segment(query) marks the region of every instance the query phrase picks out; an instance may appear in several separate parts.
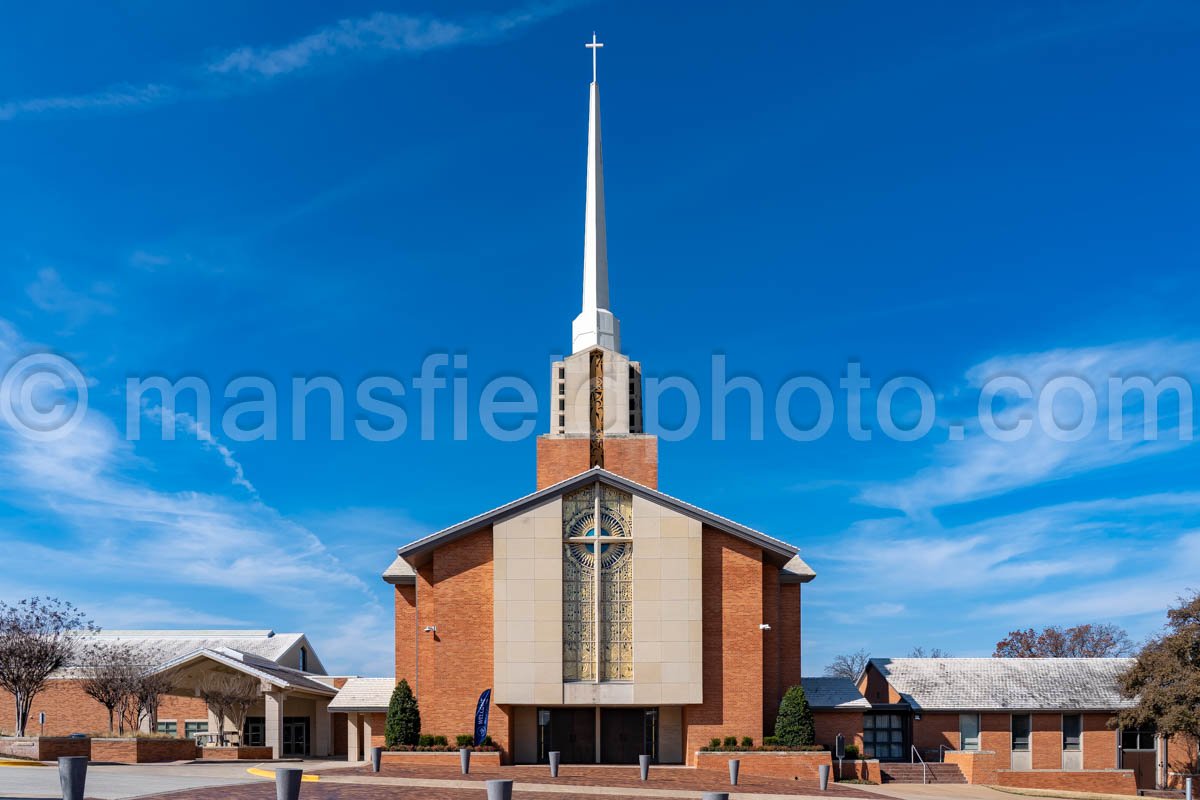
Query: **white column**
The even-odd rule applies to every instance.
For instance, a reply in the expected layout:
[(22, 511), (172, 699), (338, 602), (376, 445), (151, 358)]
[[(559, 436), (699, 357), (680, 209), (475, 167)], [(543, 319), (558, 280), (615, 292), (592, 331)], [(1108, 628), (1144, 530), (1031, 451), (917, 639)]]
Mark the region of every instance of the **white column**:
[(356, 712), (348, 712), (347, 717), (347, 761), (354, 762), (363, 760), (362, 753), (360, 749), (360, 737), (359, 733), (360, 719), (360, 715)]
[(365, 713), (361, 715), (362, 723), (362, 743), (364, 758), (369, 757), (372, 746), (372, 736), (373, 734), (370, 714)]
[(315, 702), (314, 718), (313, 722), (314, 728), (311, 755), (319, 757), (330, 755), (331, 747), (331, 726), (330, 713), (328, 709), (329, 699), (325, 698), (318, 698)]
[(264, 693), (265, 727), (265, 744), (272, 749), (272, 758), (282, 758), (282, 748), (284, 705), (285, 693), (273, 690)]

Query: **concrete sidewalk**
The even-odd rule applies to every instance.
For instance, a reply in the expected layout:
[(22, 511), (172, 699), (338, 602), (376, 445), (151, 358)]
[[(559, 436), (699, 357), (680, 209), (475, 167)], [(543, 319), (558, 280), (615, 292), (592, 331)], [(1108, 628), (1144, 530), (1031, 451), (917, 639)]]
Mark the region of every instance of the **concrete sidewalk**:
[[(328, 760), (310, 760), (285, 764), (236, 762), (221, 762), (200, 764), (89, 765), (86, 784), (86, 796), (98, 800), (120, 800), (187, 789), (264, 782), (265, 779), (248, 774), (246, 768), (253, 766), (272, 772), (277, 766), (295, 766), (307, 770), (332, 766)], [(27, 800), (32, 798), (54, 800), (61, 798), (57, 766), (51, 765), (42, 767), (0, 767), (0, 800)]]

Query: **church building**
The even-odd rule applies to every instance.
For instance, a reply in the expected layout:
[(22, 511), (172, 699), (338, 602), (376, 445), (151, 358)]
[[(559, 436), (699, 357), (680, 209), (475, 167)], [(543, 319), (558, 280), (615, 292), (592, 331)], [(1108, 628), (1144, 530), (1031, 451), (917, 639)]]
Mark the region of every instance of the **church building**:
[[(782, 693), (801, 679), (801, 588), (815, 575), (791, 544), (658, 490), (657, 438), (643, 431), (641, 366), (622, 351), (620, 327), (609, 296), (599, 90), (594, 74), (590, 89), (584, 243), (582, 309), (572, 324), (572, 354), (550, 366), (551, 430), (538, 438), (534, 492), (403, 546), (383, 577), (395, 587), (395, 679), (406, 679), (418, 695), (423, 733), (453, 737), (471, 730), (478, 697), (490, 688), (490, 732), (506, 763), (539, 763), (556, 749), (565, 763), (634, 763), (644, 753), (661, 763), (692, 763), (695, 752), (714, 738), (749, 737), (757, 744), (771, 732)], [(354, 736), (371, 741), (380, 730)]]

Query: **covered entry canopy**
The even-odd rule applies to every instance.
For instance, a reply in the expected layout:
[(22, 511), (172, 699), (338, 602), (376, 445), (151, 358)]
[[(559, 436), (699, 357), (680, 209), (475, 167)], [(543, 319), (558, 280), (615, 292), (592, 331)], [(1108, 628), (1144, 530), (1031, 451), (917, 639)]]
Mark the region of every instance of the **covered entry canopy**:
[[(240, 673), (257, 680), (260, 698), (249, 717), (262, 717), (264, 722), (264, 744), (272, 749), (273, 757), (278, 758), (285, 754), (284, 740), (285, 718), (296, 720), (306, 719), (302, 749), (312, 755), (328, 755), (331, 751), (329, 702), (338, 692), (328, 681), (332, 679), (283, 666), (268, 659), (224, 647), (198, 649), (170, 660), (158, 667), (155, 672), (172, 674), (175, 684), (175, 694), (199, 694), (204, 677), (215, 672)], [(210, 723), (215, 726), (219, 722), (210, 708)], [(232, 722), (226, 721), (224, 728), (233, 729)]]

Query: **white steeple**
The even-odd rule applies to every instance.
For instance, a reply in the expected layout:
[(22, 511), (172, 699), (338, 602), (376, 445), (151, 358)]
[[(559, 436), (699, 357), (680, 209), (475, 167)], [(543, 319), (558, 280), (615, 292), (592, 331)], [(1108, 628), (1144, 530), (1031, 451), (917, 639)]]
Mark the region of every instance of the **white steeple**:
[(619, 322), (609, 309), (609, 295), (600, 122), (599, 91), (596, 73), (596, 51), (604, 45), (598, 42), (594, 32), (592, 42), (584, 45), (593, 51), (593, 79), (590, 90), (583, 276), (583, 300), (581, 314), (573, 321), (573, 352), (577, 353), (598, 346), (616, 351), (620, 351)]

